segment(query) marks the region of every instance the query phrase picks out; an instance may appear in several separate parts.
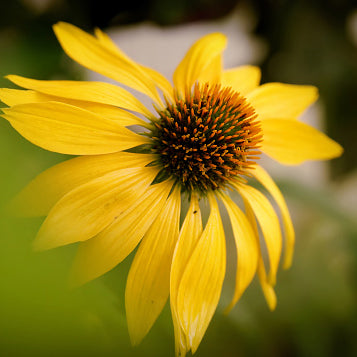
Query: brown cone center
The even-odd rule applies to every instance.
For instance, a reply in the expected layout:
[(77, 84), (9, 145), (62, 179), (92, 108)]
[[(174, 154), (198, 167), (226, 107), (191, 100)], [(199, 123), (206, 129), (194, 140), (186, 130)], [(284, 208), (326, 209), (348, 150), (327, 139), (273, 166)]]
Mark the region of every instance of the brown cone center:
[(254, 109), (243, 96), (229, 88), (221, 88), (218, 84), (211, 87), (207, 84), (202, 87), (196, 84), (191, 93), (182, 98), (176, 96), (174, 104), (167, 102), (166, 109), (158, 112), (160, 118), (153, 122), (155, 127), (151, 135), (153, 142), (152, 149), (159, 157), (163, 177), (174, 177), (184, 190), (190, 192), (195, 191), (202, 195), (209, 191), (225, 187), (230, 180), (238, 175), (244, 175), (246, 168), (253, 166), (260, 153), (257, 147), (262, 138), (261, 131)]

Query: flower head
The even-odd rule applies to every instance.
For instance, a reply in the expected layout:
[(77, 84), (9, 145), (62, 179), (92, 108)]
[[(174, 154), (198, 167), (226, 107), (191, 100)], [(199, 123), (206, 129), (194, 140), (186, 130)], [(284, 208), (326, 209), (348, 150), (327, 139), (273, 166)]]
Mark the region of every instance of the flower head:
[(150, 134), (153, 142), (152, 147), (152, 152), (158, 155), (158, 166), (162, 167), (162, 175), (168, 178), (172, 176), (181, 187), (183, 192), (196, 193), (203, 196), (212, 191), (223, 188), (233, 179), (240, 175), (245, 173), (244, 169), (254, 164), (252, 156), (260, 153), (257, 149), (257, 145), (262, 140), (261, 132), (254, 110), (247, 102), (245, 98), (230, 88), (221, 89), (219, 84), (210, 87), (207, 82), (203, 87), (196, 84), (192, 91), (186, 91), (184, 99), (176, 95), (173, 103), (167, 102), (165, 110), (158, 110), (159, 118), (153, 120), (153, 128)]
[[(285, 241), (284, 267), (290, 267), (293, 252), (294, 230), (284, 198), (270, 176), (257, 162), (262, 152), (283, 164), (294, 165), (310, 160), (335, 158), (343, 152), (341, 146), (315, 129), (297, 120), (298, 116), (318, 98), (315, 87), (271, 83), (259, 85), (260, 73), (257, 67), (244, 66), (226, 70), (222, 68), (222, 55), (226, 42), (225, 35), (214, 33), (203, 37), (192, 46), (178, 66), (173, 77), (173, 85), (158, 72), (134, 62), (113, 43), (108, 36), (97, 29), (93, 37), (70, 24), (58, 23), (53, 28), (65, 52), (80, 64), (147, 95), (152, 100), (153, 108), (149, 110), (133, 95), (121, 87), (102, 82), (44, 81), (9, 75), (9, 79), (24, 89), (0, 89), (0, 99), (7, 105), (2, 116), (26, 139), (47, 150), (78, 156), (53, 167), (39, 175), (14, 199), (13, 206), (24, 214), (47, 216), (34, 242), (34, 247), (41, 250), (79, 242), (71, 278), (73, 284), (83, 284), (109, 271), (124, 259), (139, 245), (128, 276), (125, 298), (130, 337), (134, 344), (138, 344), (150, 329), (169, 297), (175, 333), (176, 354), (183, 356), (189, 351), (196, 352), (217, 307), (225, 274), (226, 262), (225, 235), (217, 200), (221, 200), (229, 216), (237, 249), (236, 289), (229, 309), (233, 308), (257, 272), (269, 308), (274, 309), (276, 302), (274, 287), (283, 244), (278, 216), (265, 195), (249, 185), (248, 178), (258, 180), (276, 202), (281, 214)], [(202, 222), (200, 202), (209, 203), (210, 213), (205, 227)], [(245, 210), (241, 210), (229, 195), (230, 190), (238, 192), (243, 199)], [(180, 226), (181, 199), (187, 200), (189, 207)], [(259, 226), (266, 249), (265, 257), (260, 246)]]

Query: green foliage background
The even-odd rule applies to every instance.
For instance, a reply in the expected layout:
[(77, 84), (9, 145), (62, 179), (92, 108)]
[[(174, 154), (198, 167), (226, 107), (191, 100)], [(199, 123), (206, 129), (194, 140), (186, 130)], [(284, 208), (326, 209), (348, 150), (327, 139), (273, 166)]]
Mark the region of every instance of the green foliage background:
[[(294, 264), (290, 271), (280, 271), (277, 288), (278, 306), (274, 313), (268, 311), (257, 281), (253, 283), (235, 309), (227, 317), (222, 311), (229, 300), (233, 287), (233, 275), (228, 276), (219, 308), (196, 355), (201, 356), (357, 356), (357, 239), (356, 209), (343, 210), (338, 202), (339, 188), (349, 173), (356, 169), (356, 122), (355, 98), (357, 91), (357, 61), (356, 48), (346, 34), (346, 20), (353, 12), (352, 2), (344, 1), (254, 1), (239, 2), (251, 10), (257, 19), (256, 33), (269, 44), (268, 53), (260, 65), (263, 69), (263, 81), (277, 81), (317, 84), (327, 114), (328, 134), (344, 145), (345, 155), (330, 164), (330, 186), (316, 191), (286, 180), (279, 184), (293, 213), (298, 238)], [(66, 283), (75, 245), (42, 253), (33, 253), (31, 243), (43, 219), (26, 219), (9, 216), (4, 208), (7, 201), (38, 173), (63, 160), (65, 156), (47, 152), (29, 143), (16, 133), (4, 119), (0, 122), (0, 356), (172, 356), (175, 348), (168, 305), (150, 333), (140, 346), (131, 348), (125, 320), (124, 299), (125, 281), (132, 257), (104, 276), (80, 289), (68, 290)], [(0, 9), (0, 87), (11, 86), (2, 76), (12, 73), (43, 79), (50, 78), (79, 79), (84, 77), (62, 52), (51, 30), (52, 23), (63, 19), (90, 31), (95, 26), (104, 27), (150, 20), (165, 26), (203, 19), (212, 19), (229, 13), (238, 2), (231, 0), (149, 1), (111, 4), (107, 1), (57, 1), (45, 11), (37, 13), (23, 1), (1, 2)]]

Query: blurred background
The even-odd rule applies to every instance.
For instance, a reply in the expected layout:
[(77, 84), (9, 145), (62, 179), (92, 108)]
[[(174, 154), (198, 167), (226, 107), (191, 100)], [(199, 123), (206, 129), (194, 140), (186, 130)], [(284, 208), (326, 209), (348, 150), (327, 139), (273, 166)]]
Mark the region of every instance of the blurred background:
[[(41, 79), (104, 79), (79, 67), (63, 53), (52, 31), (52, 25), (58, 21), (67, 21), (91, 32), (96, 27), (103, 28), (134, 60), (159, 70), (169, 77), (191, 43), (206, 33), (220, 31), (228, 36), (229, 43), (225, 55), (225, 67), (251, 63), (262, 67), (262, 82), (278, 81), (299, 84), (311, 84), (320, 88), (319, 102), (304, 114), (303, 120), (321, 129), (344, 146), (345, 151), (343, 157), (324, 163), (308, 163), (296, 168), (282, 167), (263, 157), (264, 164), (278, 183), (291, 210), (297, 237), (295, 258), (292, 269), (279, 272), (277, 288), (278, 306), (274, 313), (268, 310), (258, 283), (254, 281), (238, 304), (227, 317), (222, 312), (232, 295), (234, 280), (234, 258), (230, 262), (220, 305), (195, 356), (357, 356), (357, 149), (356, 145), (357, 123), (356, 99), (357, 93), (357, 4), (351, 0), (156, 0), (142, 1), (76, 0), (15, 0), (0, 2), (0, 87), (13, 87), (3, 76), (10, 73)], [(130, 347), (124, 312), (124, 287), (132, 256), (106, 275), (72, 292), (66, 286), (68, 273), (75, 250), (75, 245), (41, 253), (33, 253), (30, 245), (43, 219), (11, 218), (2, 210), (0, 216), (0, 356), (172, 356), (174, 352), (173, 330), (168, 305), (141, 346)], [(35, 147), (17, 134), (4, 119), (0, 121), (0, 208), (41, 171), (67, 158)]]

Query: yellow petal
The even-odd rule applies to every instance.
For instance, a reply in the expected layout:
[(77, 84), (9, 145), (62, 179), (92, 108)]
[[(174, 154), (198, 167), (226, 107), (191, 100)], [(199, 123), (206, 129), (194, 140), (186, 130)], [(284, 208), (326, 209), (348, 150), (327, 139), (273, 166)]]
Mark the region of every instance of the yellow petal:
[(294, 85), (279, 83), (268, 83), (260, 86), (248, 94), (247, 98), (255, 109), (259, 116), (259, 119), (280, 118), (297, 118), (309, 106), (317, 100), (318, 96), (317, 88), (312, 86)]
[(35, 249), (41, 250), (48, 249), (80, 241), (84, 241), (95, 236), (115, 220), (131, 205), (136, 201), (152, 182), (158, 172), (157, 168), (149, 167), (143, 168), (131, 168), (114, 171), (107, 174), (78, 187), (67, 194), (53, 207), (40, 229), (34, 243)]
[(107, 119), (113, 120), (118, 124), (123, 126), (140, 125), (146, 127), (148, 124), (132, 113), (114, 106), (105, 104), (79, 100), (70, 99), (46, 94), (30, 90), (24, 90), (0, 88), (0, 100), (9, 106), (13, 106), (21, 104), (46, 102), (53, 101), (65, 103), (74, 106), (93, 112)]
[(170, 271), (173, 254), (179, 231), (180, 207), (181, 201), (180, 190), (177, 186), (166, 202), (164, 207), (144, 237), (139, 247), (131, 266), (126, 284), (125, 297), (126, 313), (131, 341), (133, 345), (138, 345), (148, 332), (161, 312), (166, 302), (169, 295), (170, 275)]
[(113, 171), (131, 167), (143, 167), (153, 161), (155, 157), (151, 155), (121, 152), (111, 154), (86, 156), (79, 157), (65, 161), (48, 169), (40, 174), (32, 181), (14, 198), (9, 207), (13, 213), (18, 215), (33, 216), (46, 216), (59, 199), (60, 199), (68, 192), (94, 179)]
[(261, 150), (268, 155), (282, 164), (295, 165), (299, 164), (307, 160), (325, 160), (335, 158), (342, 154), (343, 149), (338, 143), (331, 139), (321, 132), (310, 126), (299, 121), (283, 119), (270, 119), (262, 121), (263, 141), (261, 146)]
[[(158, 72), (148, 67), (138, 64), (139, 66), (154, 82), (163, 92), (168, 98), (173, 98), (173, 90), (172, 86), (168, 80), (162, 75)], [(100, 30), (101, 29), (95, 28), (95, 34), (98, 39), (101, 43), (101, 44), (105, 46), (109, 49), (115, 52), (120, 56), (123, 56), (126, 60), (132, 61), (111, 39), (108, 35)]]
[(282, 217), (283, 224), (284, 228), (285, 238), (285, 253), (283, 265), (284, 268), (289, 268), (292, 262), (294, 245), (295, 239), (295, 234), (289, 211), (284, 198), (278, 187), (274, 182), (268, 173), (260, 166), (256, 165), (254, 169), (249, 169), (249, 172), (265, 187), (275, 200), (279, 207)]
[(279, 222), (278, 218), (273, 208), (267, 198), (262, 193), (250, 186), (237, 183), (234, 186), (238, 191), (250, 204), (259, 223), (263, 234), (267, 249), (269, 260), (270, 269), (269, 274), (269, 282), (275, 286), (276, 278), (282, 246), (282, 240)]
[(259, 67), (248, 65), (244, 65), (246, 66), (241, 66), (224, 71), (222, 75), (222, 83), (221, 81), (223, 87), (232, 87), (233, 90), (242, 94), (245, 95), (255, 89), (259, 84), (261, 76), (261, 72)]
[(262, 289), (265, 298), (269, 308), (271, 311), (275, 310), (277, 303), (277, 299), (276, 294), (272, 285), (270, 284), (266, 274), (266, 272), (262, 258), (261, 257), (258, 263), (258, 268), (257, 270), (259, 279)]
[(170, 99), (172, 102), (174, 97), (173, 94), (174, 93), (173, 88), (171, 84), (163, 75), (151, 68), (141, 65), (140, 66), (140, 67), (155, 83), (162, 91), (165, 94), (166, 98)]
[(59, 101), (69, 104), (89, 111), (99, 115), (104, 118), (114, 121), (118, 124), (122, 126), (130, 126), (137, 125), (142, 126), (147, 128), (151, 128), (150, 123), (146, 122), (134, 114), (125, 110), (115, 107), (103, 104), (90, 102), (80, 101), (67, 99), (63, 99)]
[(6, 78), (21, 87), (34, 90), (41, 93), (64, 98), (75, 100), (85, 101), (109, 105), (135, 111), (149, 117), (153, 114), (136, 98), (130, 93), (124, 89), (109, 83), (99, 82), (56, 80), (37, 80), (14, 75), (8, 75)]
[(135, 248), (154, 221), (162, 209), (172, 187), (173, 183), (169, 181), (167, 181), (151, 186), (150, 186), (144, 194), (140, 193), (136, 195), (137, 199), (124, 211), (116, 217), (112, 224), (95, 237), (80, 244), (75, 260), (72, 271), (72, 285), (80, 285), (102, 275), (113, 268), (129, 255)]
[(200, 79), (203, 74), (211, 70), (213, 78), (220, 78), (221, 67), (217, 73), (217, 56), (220, 56), (226, 45), (227, 40), (223, 34), (217, 33), (212, 33), (201, 38), (194, 43), (176, 69), (174, 73), (173, 79), (175, 87), (182, 96), (185, 92), (185, 91), (190, 89), (195, 82)]
[(9, 121), (16, 130), (29, 141), (47, 150), (66, 154), (77, 155), (82, 155), (105, 154), (127, 149), (136, 146), (147, 143), (148, 139), (136, 134), (125, 128), (115, 122), (83, 109), (66, 104), (57, 102), (48, 102), (44, 103), (34, 103), (17, 105), (10, 108), (6, 108), (2, 109), (4, 113), (2, 116)]
[(177, 300), (177, 311), (179, 319), (188, 339), (189, 346), (194, 354), (197, 349), (212, 318), (218, 304), (225, 274), (226, 262), (226, 257), (225, 238), (222, 224), (217, 203), (213, 197), (209, 197), (211, 212), (206, 226), (188, 262), (181, 279), (178, 291)]
[(117, 81), (147, 95), (158, 103), (162, 102), (161, 101), (153, 82), (141, 68), (135, 63), (119, 55), (102, 44), (99, 40), (76, 27), (68, 23), (60, 22), (53, 26), (55, 33), (62, 47), (69, 57), (70, 57), (85, 67)]
[(95, 27), (94, 34), (100, 43), (108, 49), (114, 52), (115, 52), (121, 56), (126, 57), (127, 60), (129, 57), (113, 42), (109, 35), (104, 32), (100, 29)]
[(213, 58), (212, 60), (209, 66), (208, 66), (204, 69), (202, 71), (197, 79), (197, 81), (201, 82), (203, 84), (208, 83), (213, 84), (220, 83), (222, 78), (222, 55), (220, 54)]
[(0, 100), (4, 103), (9, 106), (13, 106), (21, 104), (30, 103), (35, 103), (40, 102), (49, 101), (53, 100), (54, 96), (49, 96), (29, 90), (10, 89), (6, 88), (0, 88)]
[(259, 247), (254, 231), (245, 215), (233, 201), (226, 195), (222, 195), (223, 202), (228, 212), (232, 226), (236, 246), (237, 254), (236, 284), (234, 294), (232, 301), (226, 310), (227, 312), (232, 309), (252, 280), (256, 272), (259, 255)]
[(170, 277), (170, 303), (175, 334), (175, 346), (176, 356), (184, 356), (189, 349), (183, 329), (178, 318), (177, 303), (178, 289), (185, 269), (194, 249), (202, 233), (202, 220), (201, 213), (197, 197), (193, 194), (191, 198), (190, 206), (187, 213), (181, 229), (174, 253)]
[[(277, 302), (277, 298), (273, 287), (269, 281), (267, 276), (266, 271), (263, 260), (261, 253), (259, 257), (257, 271), (262, 290), (267, 303), (270, 310), (275, 310)], [(259, 235), (256, 221), (255, 219), (253, 210), (248, 201), (243, 197), (243, 199), (246, 211), (246, 216), (251, 226), (254, 231), (258, 245), (260, 245), (259, 239)]]

